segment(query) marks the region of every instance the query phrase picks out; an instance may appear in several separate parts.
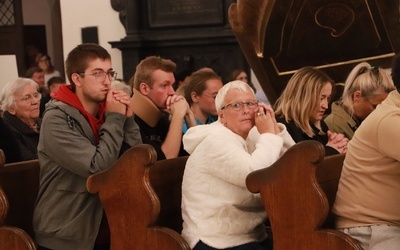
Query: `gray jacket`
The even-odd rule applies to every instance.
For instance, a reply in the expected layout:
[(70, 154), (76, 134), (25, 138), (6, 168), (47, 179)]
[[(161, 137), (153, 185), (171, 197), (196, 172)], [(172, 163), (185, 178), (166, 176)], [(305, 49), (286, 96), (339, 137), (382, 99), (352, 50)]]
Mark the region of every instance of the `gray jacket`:
[(33, 224), (37, 243), (41, 246), (53, 249), (92, 249), (98, 232), (103, 212), (103, 208), (97, 195), (90, 194), (86, 188), (86, 180), (90, 175), (111, 168), (118, 158), (123, 141), (131, 146), (142, 143), (139, 128), (135, 122), (133, 116), (129, 118), (117, 113), (106, 113), (105, 121), (100, 130), (100, 141), (96, 146), (96, 140), (93, 131), (84, 116), (75, 108), (57, 100), (51, 100), (43, 118), (38, 149), (38, 155), (41, 167), (40, 176), (40, 186), (34, 213)]

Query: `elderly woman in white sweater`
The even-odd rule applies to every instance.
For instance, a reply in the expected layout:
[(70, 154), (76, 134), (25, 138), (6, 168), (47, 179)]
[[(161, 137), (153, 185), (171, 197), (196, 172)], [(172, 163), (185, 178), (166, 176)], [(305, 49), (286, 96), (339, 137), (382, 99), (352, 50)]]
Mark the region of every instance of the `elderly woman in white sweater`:
[(248, 174), (252, 171), (267, 167), (276, 161), (294, 142), (282, 124), (277, 124), (271, 107), (257, 101), (253, 90), (245, 83), (241, 81), (234, 81), (227, 84), (219, 91), (215, 101), (219, 119), (214, 124), (197, 126), (189, 129), (183, 138), (184, 147), (190, 154), (183, 177), (182, 194), (183, 237), (187, 240), (192, 249), (200, 250), (207, 249), (228, 249), (243, 250), (252, 249), (256, 250), (268, 249), (268, 242), (264, 224), (266, 214), (259, 195), (250, 193), (246, 187), (245, 180)]

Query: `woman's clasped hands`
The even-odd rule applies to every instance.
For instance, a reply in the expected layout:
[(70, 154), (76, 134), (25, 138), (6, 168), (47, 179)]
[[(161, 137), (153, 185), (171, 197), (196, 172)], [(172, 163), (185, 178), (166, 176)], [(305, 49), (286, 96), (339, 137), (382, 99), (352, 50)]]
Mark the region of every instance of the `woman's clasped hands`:
[(346, 153), (347, 151), (347, 145), (349, 141), (343, 134), (332, 132), (328, 130), (327, 135), (328, 133), (328, 142), (326, 145), (331, 147), (335, 149), (340, 153)]

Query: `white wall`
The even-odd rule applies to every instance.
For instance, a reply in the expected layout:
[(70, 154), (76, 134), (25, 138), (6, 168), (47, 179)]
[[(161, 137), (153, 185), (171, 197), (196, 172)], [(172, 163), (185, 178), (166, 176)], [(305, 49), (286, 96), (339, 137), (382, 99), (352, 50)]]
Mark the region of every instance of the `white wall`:
[(111, 54), (113, 67), (120, 77), (122, 74), (122, 55), (120, 49), (112, 49), (110, 44), (107, 42), (114, 41), (118, 41), (126, 36), (124, 27), (119, 20), (118, 13), (112, 9), (110, 0), (60, 0), (62, 24), (63, 44), (63, 49), (64, 57), (66, 58), (68, 54), (73, 48), (82, 43), (81, 32), (81, 28), (97, 26), (98, 32), (99, 44), (106, 49)]
[(0, 68), (1, 72), (0, 77), (0, 93), (2, 89), (8, 82), (13, 82), (14, 80), (18, 78), (18, 73), (16, 57), (15, 55), (0, 55)]
[(53, 58), (55, 53), (54, 49), (52, 35), (53, 37), (53, 31), (51, 27), (49, 27), (52, 22), (51, 17), (51, 10), (49, 5), (47, 1), (43, 0), (22, 0), (22, 4), (23, 20), (24, 25), (46, 25), (46, 39), (48, 54)]

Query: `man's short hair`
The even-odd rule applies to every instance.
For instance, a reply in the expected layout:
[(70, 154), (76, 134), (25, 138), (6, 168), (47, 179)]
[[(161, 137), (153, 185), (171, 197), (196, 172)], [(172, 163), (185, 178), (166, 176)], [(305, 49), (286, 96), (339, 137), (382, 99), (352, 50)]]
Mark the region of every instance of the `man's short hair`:
[(44, 71), (40, 68), (36, 66), (34, 66), (30, 68), (26, 71), (25, 76), (26, 78), (30, 78), (31, 79), (33, 77), (34, 73), (39, 73)]
[(72, 79), (72, 73), (84, 73), (88, 66), (89, 62), (96, 59), (107, 60), (111, 60), (111, 57), (107, 50), (97, 44), (91, 43), (85, 43), (79, 45), (72, 50), (70, 52), (67, 57), (66, 62), (66, 71), (68, 79), (73, 89), (75, 89), (75, 84)]
[(136, 71), (134, 75), (131, 79), (129, 83), (133, 88), (139, 90), (141, 83), (146, 83), (151, 88), (153, 84), (152, 73), (157, 70), (161, 70), (167, 72), (172, 73), (176, 70), (176, 65), (173, 61), (156, 56), (149, 56), (141, 61), (136, 67)]
[(50, 88), (52, 85), (57, 84), (64, 84), (66, 83), (63, 77), (55, 76), (53, 77), (51, 77), (48, 81), (48, 87)]

